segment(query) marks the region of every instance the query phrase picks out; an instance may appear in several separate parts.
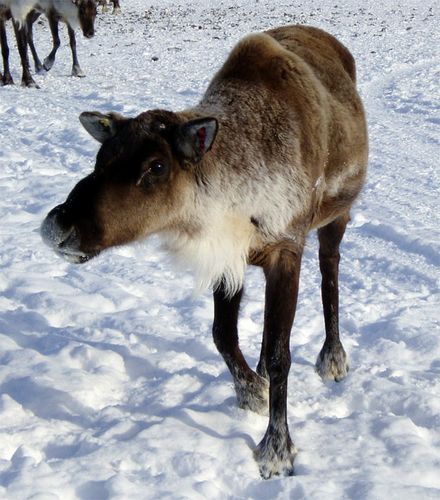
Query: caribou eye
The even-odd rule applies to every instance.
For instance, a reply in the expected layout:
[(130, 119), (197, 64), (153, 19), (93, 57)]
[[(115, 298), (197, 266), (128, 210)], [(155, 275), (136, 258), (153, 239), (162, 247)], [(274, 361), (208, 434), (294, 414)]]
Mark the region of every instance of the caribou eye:
[(161, 162), (159, 161), (155, 161), (150, 165), (149, 170), (149, 171), (153, 176), (158, 177), (166, 174), (168, 170), (166, 166)]
[(168, 165), (158, 160), (143, 165), (142, 171), (138, 180), (136, 184), (138, 186), (142, 184), (143, 186), (147, 187), (152, 185), (159, 180), (164, 179), (169, 172), (169, 168)]

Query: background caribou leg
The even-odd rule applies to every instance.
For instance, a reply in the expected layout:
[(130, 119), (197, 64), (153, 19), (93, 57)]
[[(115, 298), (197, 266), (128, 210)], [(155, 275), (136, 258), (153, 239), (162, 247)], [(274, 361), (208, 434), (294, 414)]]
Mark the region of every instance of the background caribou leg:
[(318, 230), (319, 245), (319, 255), (320, 267), (322, 278), (321, 291), (324, 314), (326, 335), (325, 341), (316, 363), (316, 369), (319, 375), (324, 379), (333, 379), (340, 382), (347, 374), (348, 370), (347, 357), (339, 337), (339, 310), (338, 271), (340, 258), (339, 247), (349, 220), (349, 213), (339, 217), (329, 224), (323, 227)]
[(1, 78), (1, 85), (10, 85), (14, 83), (10, 72), (9, 63), (9, 49), (8, 45), (5, 24), (5, 20), (0, 17), (0, 41), (2, 53), (3, 63), (3, 69), (4, 67), (3, 75)]
[(69, 24), (67, 25), (70, 44), (70, 48), (71, 46), (73, 64), (72, 67), (72, 71), (71, 75), (73, 76), (80, 77), (85, 77), (85, 73), (82, 70), (79, 64), (77, 56), (76, 45), (76, 39), (74, 31)]
[(231, 297), (227, 295), (222, 284), (214, 291), (214, 313), (213, 334), (215, 345), (225, 361), (233, 377), (239, 408), (248, 409), (267, 416), (268, 406), (268, 382), (255, 373), (248, 365), (239, 347), (237, 326), (240, 302), (242, 295), (242, 289)]
[(26, 19), (27, 29), (27, 36), (29, 47), (31, 51), (33, 57), (35, 69), (35, 73), (40, 73), (44, 68), (40, 60), (34, 44), (33, 37), (33, 25), (40, 16), (39, 12), (33, 9), (28, 15)]
[(22, 85), (28, 87), (40, 88), (33, 79), (30, 72), (28, 56), (27, 49), (28, 42), (27, 41), (27, 28), (25, 23), (24, 26), (20, 26), (20, 22), (13, 20), (13, 24), (19, 53), (20, 55), (22, 66)]
[(114, 4), (113, 10), (113, 14), (120, 14), (121, 12), (120, 3), (119, 5), (119, 0), (113, 0), (113, 6)]
[(53, 47), (51, 51), (44, 61), (44, 68), (48, 71), (51, 69), (55, 61), (57, 51), (60, 47), (59, 28), (59, 22), (57, 17), (52, 11), (47, 14), (50, 29), (52, 36)]

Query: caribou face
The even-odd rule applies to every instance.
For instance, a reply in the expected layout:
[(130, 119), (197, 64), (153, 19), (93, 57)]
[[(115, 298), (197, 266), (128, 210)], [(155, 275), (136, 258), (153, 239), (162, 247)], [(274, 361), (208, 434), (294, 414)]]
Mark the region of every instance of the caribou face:
[(97, 5), (95, 0), (76, 0), (76, 4), (78, 8), (78, 15), (79, 21), (83, 35), (87, 38), (92, 38), (95, 32), (94, 29), (94, 23), (96, 18), (97, 12)]
[(102, 144), (97, 156), (94, 171), (79, 182), (68, 196), (65, 202), (51, 210), (42, 224), (41, 233), (44, 240), (58, 254), (73, 263), (86, 262), (106, 248), (127, 243), (168, 228), (179, 223), (179, 217), (185, 204), (184, 199), (193, 175), (190, 165), (198, 162), (211, 145), (217, 132), (217, 120), (210, 118), (203, 118), (187, 121), (168, 111), (149, 111), (131, 119), (114, 114), (105, 115), (94, 112), (82, 113), (80, 121), (89, 133)]

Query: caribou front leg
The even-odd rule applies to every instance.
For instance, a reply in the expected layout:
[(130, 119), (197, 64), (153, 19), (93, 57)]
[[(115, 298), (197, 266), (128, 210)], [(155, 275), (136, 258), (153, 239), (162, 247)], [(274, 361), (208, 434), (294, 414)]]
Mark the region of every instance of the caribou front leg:
[(36, 73), (41, 73), (44, 69), (44, 68), (40, 60), (34, 44), (33, 35), (33, 25), (39, 17), (40, 13), (36, 10), (32, 10), (28, 15), (26, 19), (27, 28), (28, 44), (32, 54), (34, 62), (35, 70)]
[(321, 290), (324, 315), (326, 336), (325, 341), (316, 363), (316, 369), (319, 375), (324, 379), (332, 379), (338, 381), (342, 380), (347, 374), (349, 368), (345, 351), (340, 340), (339, 331), (339, 308), (338, 271), (340, 258), (339, 247), (349, 220), (349, 214), (338, 217), (338, 218), (329, 224), (318, 230), (319, 244), (319, 257), (322, 280)]
[(81, 77), (79, 78), (85, 77), (85, 74), (81, 68), (78, 61), (76, 43), (76, 38), (75, 33), (73, 29), (70, 25), (67, 25), (70, 44), (72, 55), (72, 62), (73, 60), (71, 76)]
[(222, 283), (214, 292), (214, 312), (213, 335), (214, 341), (217, 348), (227, 365), (233, 377), (236, 394), (239, 408), (248, 409), (260, 414), (267, 415), (268, 411), (268, 382), (250, 369), (239, 347), (237, 326), (240, 302), (242, 295), (242, 289), (230, 298), (224, 288)]
[(263, 266), (266, 277), (265, 323), (262, 356), (259, 366), (262, 373), (267, 373), (270, 381), (269, 412), (269, 423), (264, 437), (254, 452), (255, 458), (259, 466), (261, 476), (266, 479), (274, 475), (293, 475), (293, 463), (296, 452), (295, 448), (290, 437), (287, 420), (287, 382), (291, 361), (289, 340), (296, 308), (302, 249), (292, 242), (285, 242), (273, 248), (271, 252), (267, 254), (266, 262)]
[(2, 53), (4, 73), (1, 77), (0, 82), (1, 85), (11, 85), (14, 83), (10, 72), (9, 63), (9, 48), (7, 40), (7, 37), (4, 19), (0, 17), (0, 42)]
[(22, 65), (22, 85), (28, 87), (39, 88), (35, 81), (33, 79), (30, 72), (28, 55), (27, 50), (28, 45), (27, 36), (27, 28), (26, 24), (22, 26), (18, 21), (13, 20), (13, 25), (17, 43), (17, 45)]
[(44, 60), (43, 64), (46, 71), (50, 70), (55, 62), (56, 54), (60, 46), (59, 29), (59, 22), (58, 17), (52, 9), (47, 15), (50, 29), (52, 37), (52, 50)]

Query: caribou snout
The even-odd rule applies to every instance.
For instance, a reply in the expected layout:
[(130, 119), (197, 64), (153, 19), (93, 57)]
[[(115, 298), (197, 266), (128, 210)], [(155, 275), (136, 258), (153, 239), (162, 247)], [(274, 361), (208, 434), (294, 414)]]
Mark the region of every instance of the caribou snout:
[(60, 256), (69, 262), (77, 264), (86, 262), (96, 255), (94, 254), (88, 254), (80, 250), (80, 239), (77, 231), (74, 225), (65, 226), (61, 224), (60, 219), (64, 211), (62, 204), (51, 210), (41, 225), (40, 230), (43, 241)]

